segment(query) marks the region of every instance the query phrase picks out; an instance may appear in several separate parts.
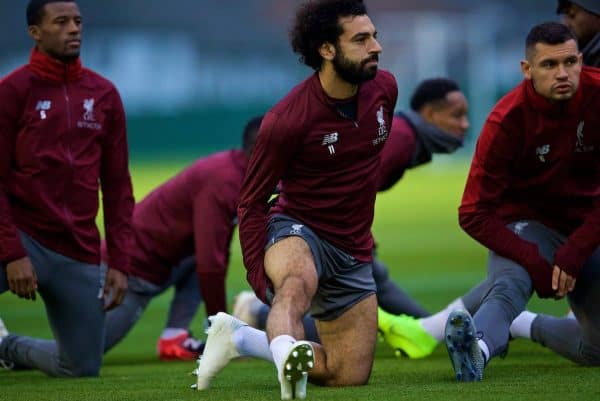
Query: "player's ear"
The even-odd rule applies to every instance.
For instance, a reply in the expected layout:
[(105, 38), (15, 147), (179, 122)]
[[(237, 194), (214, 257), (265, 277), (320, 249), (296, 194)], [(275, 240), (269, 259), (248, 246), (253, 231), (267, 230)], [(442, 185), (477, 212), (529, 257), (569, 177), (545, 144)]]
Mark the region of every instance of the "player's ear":
[(424, 120), (432, 125), (433, 121), (434, 107), (429, 103), (427, 103), (423, 105), (419, 111), (419, 113), (423, 119)]
[(28, 33), (31, 38), (36, 42), (40, 40), (40, 31), (39, 26), (35, 25), (30, 25), (28, 28)]
[(531, 80), (531, 65), (528, 60), (521, 60), (520, 65), (522, 73), (525, 79)]
[(333, 60), (336, 54), (336, 50), (334, 45), (328, 42), (324, 42), (319, 48), (319, 53), (324, 60), (329, 60), (329, 61)]

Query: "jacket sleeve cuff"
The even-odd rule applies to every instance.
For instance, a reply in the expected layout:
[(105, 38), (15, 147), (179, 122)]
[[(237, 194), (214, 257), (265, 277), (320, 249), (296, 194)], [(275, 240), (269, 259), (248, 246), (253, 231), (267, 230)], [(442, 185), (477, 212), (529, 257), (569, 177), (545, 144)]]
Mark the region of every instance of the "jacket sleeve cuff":
[(127, 276), (129, 275), (130, 270), (129, 265), (129, 261), (128, 259), (120, 258), (111, 258), (109, 255), (109, 260), (108, 267), (119, 271)]
[(1, 259), (3, 263), (7, 264), (25, 257), (28, 255), (19, 240), (15, 240), (11, 242), (9, 241), (3, 244), (4, 251)]
[(557, 250), (555, 254), (555, 265), (556, 265), (563, 270), (573, 277), (577, 278), (581, 270), (581, 269), (587, 258), (587, 256), (580, 253), (579, 250), (567, 244), (565, 244)]

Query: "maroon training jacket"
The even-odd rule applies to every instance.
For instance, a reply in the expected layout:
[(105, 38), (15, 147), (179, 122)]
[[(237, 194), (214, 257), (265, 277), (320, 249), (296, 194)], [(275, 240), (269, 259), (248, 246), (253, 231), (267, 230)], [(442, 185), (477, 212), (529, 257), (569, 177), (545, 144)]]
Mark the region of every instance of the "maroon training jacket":
[(231, 150), (214, 154), (199, 160), (154, 190), (135, 206), (133, 221), (135, 243), (132, 252), (131, 274), (160, 285), (168, 279), (172, 268), (184, 258), (195, 254), (197, 274), (200, 290), (205, 302), (207, 316), (226, 310), (225, 280), (229, 258), (229, 249), (237, 217), (236, 213), (241, 185), (248, 161), (242, 150)]
[(21, 230), (45, 246), (65, 256), (87, 263), (96, 264), (100, 263), (100, 239), (95, 220), (98, 210), (98, 189), (102, 187), (104, 217), (111, 267), (125, 272), (129, 270), (129, 245), (132, 233), (130, 223), (134, 203), (128, 166), (128, 154), (125, 115), (119, 94), (113, 84), (94, 72), (81, 66), (79, 59), (69, 64), (64, 64), (34, 49), (29, 64), (16, 70), (0, 81), (0, 216), (0, 261), (7, 263), (26, 256), (16, 230)]
[(552, 103), (535, 92), (531, 81), (525, 80), (500, 100), (488, 117), (478, 141), (459, 212), (460, 224), (467, 233), (493, 251), (522, 265), (531, 273), (541, 269), (549, 274), (551, 266), (541, 258), (535, 245), (522, 239), (506, 227), (508, 223), (525, 219), (536, 220), (568, 237), (566, 243), (557, 249), (553, 262), (576, 278), (583, 264), (600, 243), (600, 70), (583, 67), (579, 88), (573, 98), (565, 103)]
[[(362, 261), (370, 261), (372, 257), (373, 239), (370, 231), (374, 213), (375, 197), (378, 189), (379, 155), (390, 132), (397, 95), (397, 87), (393, 75), (381, 69), (374, 79), (360, 85), (357, 95), (357, 116), (355, 121), (345, 118), (337, 111), (334, 100), (328, 97), (321, 86), (318, 75), (314, 74), (296, 87), (266, 114), (263, 120), (242, 188), (238, 214), (240, 222), (240, 239), (248, 280), (263, 301), (268, 283), (264, 270), (264, 248), (267, 243), (267, 221), (270, 214), (282, 213), (298, 220), (312, 229), (318, 236)], [(275, 206), (268, 211), (267, 201), (279, 182), (281, 193)]]

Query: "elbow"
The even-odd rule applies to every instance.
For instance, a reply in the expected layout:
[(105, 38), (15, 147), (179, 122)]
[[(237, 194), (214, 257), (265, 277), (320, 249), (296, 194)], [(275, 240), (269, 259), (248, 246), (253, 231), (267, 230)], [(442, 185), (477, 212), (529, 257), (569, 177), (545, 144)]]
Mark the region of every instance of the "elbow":
[(470, 233), (477, 221), (476, 213), (461, 206), (459, 209), (458, 217), (458, 221), (459, 225), (465, 232)]

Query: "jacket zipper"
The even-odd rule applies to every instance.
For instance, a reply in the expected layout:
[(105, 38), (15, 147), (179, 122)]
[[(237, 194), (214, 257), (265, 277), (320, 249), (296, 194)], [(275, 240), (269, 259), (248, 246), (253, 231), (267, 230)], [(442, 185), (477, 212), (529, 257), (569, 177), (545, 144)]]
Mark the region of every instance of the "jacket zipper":
[[(68, 135), (71, 130), (71, 121), (70, 100), (68, 92), (67, 83), (65, 82), (63, 86), (66, 105), (67, 115), (67, 131), (65, 136), (67, 136), (66, 140), (64, 140), (65, 152), (67, 161), (72, 173), (74, 169), (74, 163), (72, 154), (68, 139)], [(70, 226), (73, 220), (69, 209), (67, 205), (67, 201), (68, 197), (67, 193), (66, 188), (63, 194), (63, 208), (64, 214)], [(71, 179), (67, 181), (67, 185), (71, 184), (72, 176)]]

